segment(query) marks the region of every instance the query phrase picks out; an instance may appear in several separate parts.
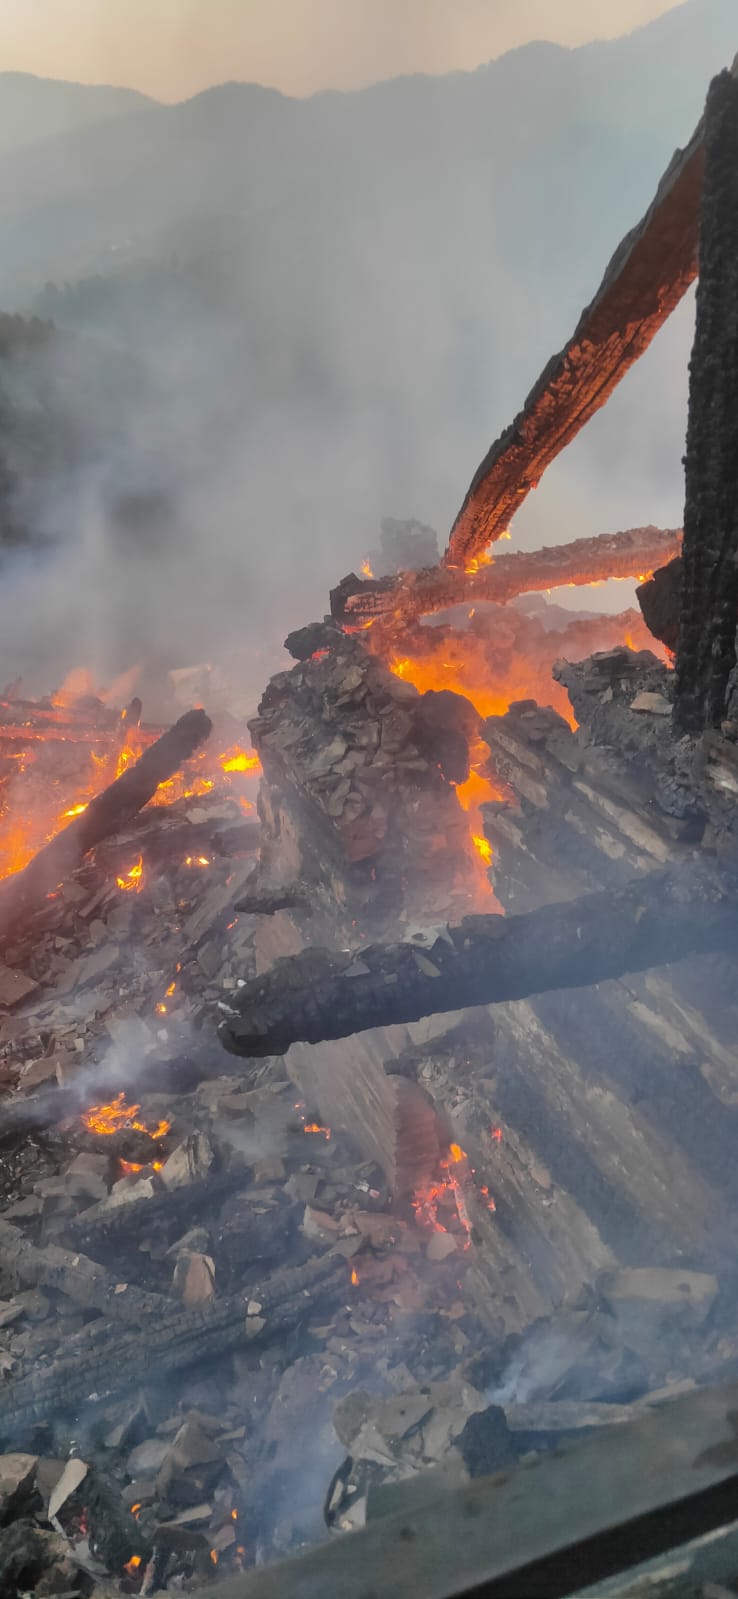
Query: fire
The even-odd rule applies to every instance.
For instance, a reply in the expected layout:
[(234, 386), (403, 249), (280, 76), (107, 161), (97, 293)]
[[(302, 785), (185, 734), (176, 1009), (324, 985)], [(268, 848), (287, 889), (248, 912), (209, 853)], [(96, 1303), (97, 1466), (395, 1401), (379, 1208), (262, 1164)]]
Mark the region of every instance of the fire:
[(115, 773), (115, 779), (119, 778), (132, 765), (137, 761), (141, 752), (139, 748), (138, 752), (128, 745), (119, 751)]
[(234, 749), (233, 751), (227, 752), (219, 757), (219, 763), (223, 772), (227, 774), (234, 772), (261, 772), (261, 765), (258, 755), (253, 751), (247, 751), (240, 749)]
[(486, 838), (480, 835), (472, 834), (472, 844), (487, 867), (491, 864), (493, 856), (492, 846)]
[(89, 805), (85, 802), (76, 805), (67, 810), (63, 814), (65, 819), (68, 818), (73, 818), (85, 812)]
[(368, 558), (365, 558), (361, 564), (361, 572), (364, 577), (368, 579), (373, 579), (375, 575), (372, 569)]
[(550, 658), (538, 665), (508, 648), (495, 651), (494, 642), (475, 630), (450, 634), (442, 628), (426, 628), (422, 647), (389, 654), (388, 666), (395, 675), (413, 684), (420, 692), (450, 690), (466, 696), (483, 718), (505, 715), (514, 700), (535, 699), (542, 705), (551, 705), (572, 725), (576, 725), (566, 691), (552, 679)]
[(142, 1557), (138, 1555), (133, 1555), (129, 1561), (125, 1563), (123, 1570), (131, 1576), (135, 1574), (142, 1563)]
[(331, 1129), (316, 1122), (305, 1124), (302, 1131), (307, 1134), (321, 1134), (328, 1142), (332, 1136)]
[(485, 551), (479, 557), (472, 557), (469, 563), (465, 568), (466, 575), (475, 575), (480, 569), (480, 567), (494, 564), (494, 558), (489, 552)]
[[(441, 1174), (438, 1180), (413, 1194), (412, 1203), (418, 1225), (422, 1228), (443, 1232), (449, 1231), (438, 1218), (438, 1208), (452, 1196), (458, 1220), (466, 1235), (465, 1249), (469, 1248), (473, 1224), (469, 1212), (466, 1195), (474, 1187), (474, 1172), (470, 1166), (467, 1154), (457, 1142), (451, 1142), (446, 1157), (440, 1162)], [(489, 1210), (494, 1210), (494, 1201), (487, 1201)], [(488, 1194), (488, 1189), (479, 1189), (484, 1196)]]
[(127, 1105), (125, 1094), (122, 1090), (111, 1103), (93, 1106), (84, 1113), (82, 1119), (84, 1124), (90, 1131), (104, 1135), (111, 1135), (124, 1130), (133, 1130), (145, 1133), (154, 1141), (160, 1139), (169, 1131), (171, 1123), (161, 1119), (156, 1127), (150, 1127), (138, 1119), (141, 1104)]
[(117, 886), (124, 891), (129, 891), (140, 892), (143, 885), (143, 860), (140, 855), (138, 860), (130, 870), (123, 877), (119, 876), (116, 879)]
[(197, 866), (198, 867), (208, 867), (211, 863), (210, 858), (203, 856), (187, 856), (185, 859), (185, 865), (189, 867)]
[(217, 1566), (219, 1557), (217, 1550), (211, 1548), (210, 1553), (210, 1559), (214, 1566)]
[(358, 1286), (360, 1281), (359, 1275), (355, 1267), (352, 1267), (350, 1277), (351, 1284), (354, 1286)]

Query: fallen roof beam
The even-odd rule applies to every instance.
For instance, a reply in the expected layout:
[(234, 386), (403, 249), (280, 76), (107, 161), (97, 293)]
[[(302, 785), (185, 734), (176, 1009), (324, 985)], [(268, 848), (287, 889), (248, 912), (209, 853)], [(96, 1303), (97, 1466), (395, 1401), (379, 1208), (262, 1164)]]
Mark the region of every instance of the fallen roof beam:
[[(466, 566), (507, 529), (511, 519), (544, 471), (604, 403), (633, 364), (642, 355), (697, 275), (698, 238), (704, 164), (704, 118), (684, 150), (675, 154), (642, 221), (620, 242), (594, 298), (583, 312), (576, 329), (564, 349), (549, 362), (516, 418), (490, 449), (477, 470), (452, 529), (443, 564)], [(738, 77), (738, 56), (731, 71)]]
[(220, 1040), (231, 1053), (251, 1057), (284, 1053), (295, 1042), (317, 1043), (449, 1011), (529, 997), (550, 990), (578, 988), (672, 962), (691, 954), (734, 948), (738, 934), (738, 875), (727, 867), (717, 868), (703, 858), (693, 865), (647, 875), (619, 891), (610, 890), (513, 916), (489, 915), (471, 916), (440, 934), (431, 945), (410, 942), (369, 946), (356, 953), (308, 949), (293, 958), (278, 960), (269, 971), (245, 983), (219, 1028)]
[(522, 551), (496, 556), (491, 561), (470, 563), (469, 569), (461, 572), (440, 566), (378, 580), (363, 580), (350, 573), (330, 594), (332, 616), (344, 627), (363, 627), (379, 618), (397, 624), (459, 605), (474, 605), (486, 602), (505, 604), (518, 595), (569, 586), (585, 586), (612, 578), (644, 580), (680, 553), (681, 529), (660, 529), (650, 526), (576, 540), (534, 551)]

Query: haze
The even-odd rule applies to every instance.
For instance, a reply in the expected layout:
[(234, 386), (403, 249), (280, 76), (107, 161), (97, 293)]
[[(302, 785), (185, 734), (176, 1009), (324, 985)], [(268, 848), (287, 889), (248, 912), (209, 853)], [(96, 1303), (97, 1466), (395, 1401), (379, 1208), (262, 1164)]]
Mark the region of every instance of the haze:
[(0, 11), (0, 55), (4, 68), (84, 82), (106, 82), (132, 87), (164, 100), (180, 100), (216, 83), (236, 79), (271, 85), (290, 95), (303, 96), (324, 89), (350, 90), (403, 73), (438, 73), (473, 68), (535, 38), (572, 46), (625, 33), (667, 12), (674, 0), (477, 0), (63, 0), (5, 0)]

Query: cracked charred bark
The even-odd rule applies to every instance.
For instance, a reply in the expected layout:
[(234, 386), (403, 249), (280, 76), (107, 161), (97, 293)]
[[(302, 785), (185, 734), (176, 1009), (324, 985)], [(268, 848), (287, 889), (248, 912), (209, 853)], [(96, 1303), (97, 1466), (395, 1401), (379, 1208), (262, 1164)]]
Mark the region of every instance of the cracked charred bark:
[(524, 998), (550, 990), (582, 987), (677, 960), (687, 955), (735, 947), (738, 936), (738, 870), (717, 868), (703, 860), (677, 872), (654, 872), (619, 891), (598, 893), (507, 918), (493, 915), (468, 917), (439, 936), (431, 948), (407, 943), (368, 946), (356, 954), (308, 950), (293, 958), (276, 962), (269, 972), (247, 983), (218, 1032), (228, 1051), (248, 1058), (284, 1052), (295, 1042), (315, 1043), (451, 1010)]
[(517, 417), (493, 445), (478, 468), (453, 527), (443, 564), (465, 565), (499, 537), (547, 467), (604, 403), (662, 326), (696, 276), (698, 228), (704, 154), (702, 121), (685, 149), (676, 152), (643, 219), (622, 241), (608, 266), (599, 289), (564, 349), (549, 361)]
[(655, 570), (678, 554), (681, 546), (681, 530), (649, 526), (600, 535), (534, 551), (520, 551), (495, 557), (494, 561), (480, 564), (478, 570), (454, 571), (442, 566), (378, 580), (361, 580), (351, 573), (330, 594), (332, 615), (339, 624), (355, 626), (386, 617), (394, 625), (461, 604), (473, 605), (484, 602), (504, 604), (521, 594), (567, 586), (581, 586), (611, 578), (640, 577)]
[[(173, 1304), (164, 1312), (158, 1311), (133, 1330), (111, 1323), (92, 1324), (67, 1341), (62, 1355), (47, 1362), (36, 1360), (29, 1370), (6, 1382), (0, 1391), (0, 1440), (9, 1440), (27, 1433), (34, 1423), (62, 1413), (78, 1413), (133, 1386), (165, 1380), (172, 1372), (219, 1359), (244, 1342), (262, 1345), (282, 1339), (321, 1304), (339, 1302), (346, 1285), (346, 1268), (331, 1255), (323, 1255), (302, 1267), (285, 1268), (263, 1282), (202, 1309), (183, 1311)], [(247, 1318), (247, 1304), (258, 1304), (259, 1310)]]
[(719, 725), (724, 716), (729, 676), (736, 662), (736, 618), (738, 614), (738, 82), (726, 71), (710, 85), (705, 116), (705, 171), (699, 253), (696, 330), (691, 362), (688, 430), (687, 434), (682, 607), (676, 667), (676, 723), (682, 730), (696, 732)]

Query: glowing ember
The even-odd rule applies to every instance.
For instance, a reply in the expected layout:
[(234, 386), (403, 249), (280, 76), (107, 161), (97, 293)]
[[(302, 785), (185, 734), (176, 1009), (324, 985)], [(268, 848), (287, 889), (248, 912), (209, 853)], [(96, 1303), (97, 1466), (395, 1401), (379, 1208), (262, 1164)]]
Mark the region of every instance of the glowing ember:
[(350, 1279), (352, 1286), (356, 1286), (360, 1283), (359, 1275), (356, 1269), (352, 1267), (351, 1272)]
[(123, 1130), (135, 1130), (147, 1134), (153, 1140), (161, 1139), (169, 1130), (171, 1125), (167, 1120), (161, 1120), (156, 1127), (150, 1127), (138, 1119), (139, 1104), (129, 1105), (126, 1101), (125, 1093), (123, 1091), (110, 1103), (93, 1106), (84, 1113), (82, 1119), (84, 1124), (90, 1131), (104, 1135), (111, 1135)]
[(219, 763), (224, 773), (243, 772), (261, 772), (261, 765), (258, 755), (253, 751), (246, 751), (237, 749), (219, 757)]
[(210, 1549), (210, 1558), (213, 1565), (217, 1565), (219, 1557), (218, 1552), (214, 1549)]
[(327, 1141), (331, 1139), (332, 1134), (330, 1128), (321, 1125), (317, 1123), (304, 1124), (303, 1132), (307, 1134), (318, 1134), (323, 1136)]
[(143, 860), (140, 855), (138, 860), (134, 865), (123, 877), (119, 876), (116, 879), (117, 886), (124, 891), (130, 891), (139, 892), (143, 885)]
[(87, 803), (80, 803), (65, 811), (63, 814), (65, 818), (72, 818), (84, 813), (88, 807)]
[[(441, 1175), (437, 1181), (416, 1192), (412, 1199), (416, 1220), (420, 1227), (439, 1232), (449, 1231), (438, 1219), (439, 1207), (444, 1204), (447, 1208), (452, 1197), (458, 1219), (466, 1235), (465, 1250), (470, 1246), (473, 1225), (469, 1212), (466, 1195), (473, 1188), (473, 1173), (470, 1167), (467, 1154), (458, 1143), (451, 1143), (446, 1157), (441, 1162)], [(493, 1200), (488, 1207), (494, 1209)], [(480, 1190), (486, 1195), (489, 1190)]]
[(211, 863), (210, 859), (204, 856), (189, 856), (185, 858), (185, 865), (188, 867), (208, 867)]
[(115, 774), (116, 779), (120, 777), (127, 769), (137, 761), (141, 752), (133, 749), (127, 745), (119, 752)]
[(142, 1563), (142, 1557), (134, 1554), (128, 1562), (127, 1561), (122, 1569), (130, 1575), (134, 1575)]

